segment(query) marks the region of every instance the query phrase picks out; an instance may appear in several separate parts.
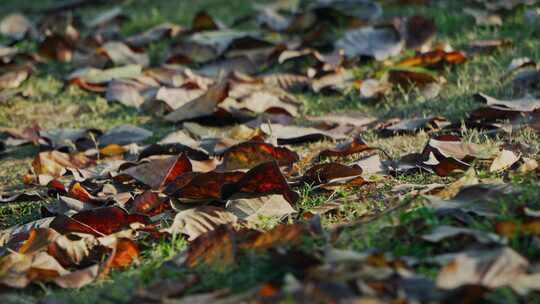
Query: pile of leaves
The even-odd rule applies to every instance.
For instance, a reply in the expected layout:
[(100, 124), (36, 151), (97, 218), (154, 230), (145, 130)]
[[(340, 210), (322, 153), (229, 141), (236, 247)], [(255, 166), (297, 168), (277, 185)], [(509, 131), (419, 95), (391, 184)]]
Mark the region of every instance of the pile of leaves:
[[(498, 205), (481, 191), (494, 191), (494, 196), (516, 195), (516, 191), (502, 180), (524, 173), (537, 173), (538, 166), (529, 147), (508, 142), (501, 145), (472, 143), (462, 136), (462, 128), (504, 137), (521, 128), (539, 129), (540, 99), (527, 94), (540, 84), (536, 64), (528, 58), (513, 62), (507, 73), (524, 98), (504, 101), (478, 92), (479, 107), (461, 122), (437, 116), (385, 120), (356, 115), (334, 114), (323, 117), (304, 117), (302, 102), (294, 93), (299, 91), (333, 95), (352, 94), (361, 102), (381, 102), (397, 90), (412, 90), (428, 99), (437, 96), (448, 71), (512, 42), (504, 41), (474, 41), (463, 51), (438, 42), (436, 21), (423, 16), (383, 18), (383, 4), (365, 0), (323, 0), (294, 4), (285, 1), (255, 6), (255, 14), (238, 19), (230, 28), (203, 11), (196, 14), (190, 27), (166, 23), (125, 38), (119, 28), (127, 17), (118, 6), (84, 22), (72, 14), (79, 6), (58, 6), (31, 17), (16, 13), (0, 20), (0, 33), (10, 39), (0, 47), (0, 100), (24, 94), (19, 86), (46, 62), (62, 62), (73, 70), (65, 76), (66, 86), (75, 86), (144, 113), (175, 127), (175, 131), (158, 139), (151, 130), (127, 124), (109, 131), (94, 129), (42, 129), (37, 124), (21, 129), (2, 128), (4, 156), (24, 145), (40, 146), (22, 187), (1, 192), (0, 203), (53, 200), (41, 208), (41, 219), (0, 231), (0, 285), (22, 289), (33, 283), (52, 283), (64, 288), (79, 288), (141, 261), (140, 252), (151, 244), (184, 237), (190, 245), (173, 260), (174, 267), (196, 268), (202, 265), (227, 266), (251, 252), (271, 254), (273, 262), (291, 271), (276, 282), (263, 282), (255, 289), (240, 295), (220, 291), (186, 296), (185, 301), (248, 301), (273, 303), (291, 298), (299, 302), (452, 302), (479, 300), (491, 290), (508, 286), (521, 295), (540, 288), (538, 267), (508, 246), (508, 239), (518, 234), (538, 236), (538, 211), (528, 208), (509, 211), (523, 219), (523, 224), (498, 219)], [(388, 199), (399, 206), (421, 196), (438, 216), (450, 218), (449, 223), (426, 233), (422, 221), (404, 224), (415, 231), (396, 232), (392, 237), (406, 244), (417, 242), (437, 243), (447, 239), (459, 239), (460, 247), (435, 253), (428, 261), (373, 251), (357, 252), (335, 248), (343, 228), (367, 223), (340, 223), (324, 228), (319, 220), (327, 214), (339, 212), (344, 199), (335, 197), (337, 192), (375, 189), (399, 176), (421, 173), (441, 177), (462, 176), (450, 184), (402, 185), (393, 189)], [(363, 134), (368, 131), (386, 137), (424, 132), (430, 136), (419, 153), (395, 156), (365, 140)], [(154, 302), (180, 297), (202, 279), (195, 274), (169, 286), (164, 281), (137, 292), (133, 303)], [(468, 11), (478, 23), (490, 22), (527, 1), (477, 1)], [(467, 227), (471, 217), (495, 220), (496, 234)], [(300, 205), (307, 187), (310, 194), (326, 197), (325, 203), (310, 211)], [(148, 54), (151, 45), (167, 41), (165, 62), (153, 62)], [(38, 42), (37, 52), (24, 52), (9, 46), (26, 39)], [(501, 182), (485, 181), (473, 174), (477, 169), (500, 174)], [(428, 264), (442, 268), (435, 280), (422, 275), (418, 270)], [(361, 76), (352, 71), (363, 64), (373, 68)], [(306, 251), (305, 238), (317, 239), (318, 245)], [(483, 13), (499, 16), (485, 20)]]

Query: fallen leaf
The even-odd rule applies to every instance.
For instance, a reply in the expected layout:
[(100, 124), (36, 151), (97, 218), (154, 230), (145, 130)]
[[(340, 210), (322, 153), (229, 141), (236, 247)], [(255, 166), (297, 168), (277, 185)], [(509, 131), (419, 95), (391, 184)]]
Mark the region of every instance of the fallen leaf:
[(42, 152), (37, 155), (32, 162), (32, 165), (35, 175), (47, 175), (53, 177), (57, 177), (61, 176), (65, 173), (67, 168), (85, 168), (95, 163), (83, 154), (79, 153), (68, 154), (57, 151), (51, 151), (47, 152)]
[(323, 150), (319, 154), (320, 157), (343, 157), (362, 152), (369, 151), (373, 149), (366, 144), (360, 136), (356, 136), (353, 140), (339, 144), (336, 148)]
[(18, 13), (14, 13), (4, 17), (0, 22), (0, 34), (10, 37), (16, 40), (22, 40), (25, 36), (31, 29), (32, 25), (28, 19), (23, 15)]
[(518, 155), (512, 151), (508, 150), (502, 150), (500, 154), (495, 158), (489, 168), (490, 172), (498, 172), (503, 171), (509, 168), (516, 163), (520, 159), (520, 155)]
[[(404, 42), (399, 32), (392, 26), (368, 27), (370, 26), (346, 32), (343, 38), (342, 38), (334, 43), (336, 48), (344, 50), (344, 54), (348, 57), (365, 56), (373, 57), (377, 60), (384, 60), (401, 52), (404, 46)], [(363, 43), (367, 41), (370, 43)]]
[(258, 197), (273, 194), (282, 194), (290, 203), (295, 204), (298, 198), (298, 194), (291, 190), (291, 189), (280, 170), (278, 164), (274, 161), (259, 164), (247, 172), (238, 180), (233, 183), (224, 184), (221, 190), (221, 195), (222, 199), (249, 198)]
[(106, 91), (105, 98), (110, 102), (117, 101), (124, 105), (131, 107), (139, 108), (144, 102), (144, 98), (141, 93), (141, 89), (144, 87), (140, 83), (130, 80), (112, 80), (108, 85)]
[(127, 124), (115, 127), (110, 131), (102, 135), (98, 138), (99, 146), (104, 147), (112, 144), (125, 145), (133, 143), (138, 143), (150, 138), (154, 133), (141, 127), (136, 126)]
[(84, 89), (96, 92), (105, 92), (106, 88), (105, 84), (114, 79), (130, 79), (139, 76), (142, 71), (142, 67), (139, 65), (128, 65), (124, 66), (107, 69), (85, 68), (77, 70), (68, 75), (67, 78), (70, 82), (76, 84)]
[(222, 79), (219, 83), (209, 88), (207, 92), (199, 97), (187, 103), (165, 116), (165, 120), (173, 122), (179, 122), (191, 119), (205, 116), (209, 116), (215, 112), (218, 104), (227, 98), (230, 86), (228, 81)]
[(466, 55), (458, 51), (446, 52), (442, 50), (434, 50), (411, 57), (405, 59), (399, 62), (397, 66), (407, 67), (411, 67), (418, 66), (430, 68), (442, 68), (443, 64), (449, 65), (453, 65), (460, 64), (464, 63), (467, 59)]
[(489, 106), (493, 106), (507, 108), (510, 110), (513, 110), (523, 112), (531, 112), (535, 110), (540, 108), (540, 99), (529, 96), (523, 98), (512, 100), (500, 100), (481, 93), (475, 95), (475, 98), (480, 101), (487, 104)]
[(173, 155), (186, 154), (190, 160), (201, 161), (205, 161), (209, 160), (209, 156), (206, 151), (200, 150), (197, 143), (194, 144), (194, 147), (187, 146), (183, 144), (179, 143), (167, 143), (165, 144), (153, 144), (148, 146), (142, 150), (139, 154), (139, 159), (147, 158), (153, 156)]
[(142, 214), (149, 216), (154, 216), (162, 213), (171, 208), (168, 198), (161, 197), (155, 192), (148, 190), (135, 197), (129, 205), (128, 209), (130, 213)]
[(437, 278), (437, 286), (441, 288), (448, 289), (456, 288), (468, 284), (476, 284), (485, 286), (489, 288), (510, 287), (520, 294), (524, 293), (530, 289), (537, 290), (540, 286), (533, 280), (539, 276), (536, 273), (528, 274), (529, 262), (513, 250), (507, 247), (492, 250), (468, 252), (457, 254), (453, 261), (442, 269)]
[(278, 145), (294, 145), (334, 139), (342, 139), (347, 137), (342, 134), (336, 134), (323, 130), (309, 127), (293, 126), (288, 126), (280, 124), (271, 124), (265, 123), (260, 125), (260, 130), (274, 138)]
[(224, 267), (233, 263), (235, 259), (235, 255), (234, 232), (228, 225), (220, 225), (213, 230), (198, 237), (189, 245), (187, 252), (183, 255), (183, 262), (182, 264), (188, 267), (194, 267), (201, 264), (216, 265), (216, 264)]
[(259, 250), (271, 248), (275, 248), (280, 246), (287, 245), (300, 241), (301, 237), (306, 235), (309, 232), (305, 225), (301, 224), (293, 224), (291, 225), (281, 224), (266, 232), (257, 232), (252, 234), (248, 234), (245, 240), (244, 240), (239, 244), (239, 248), (246, 249), (252, 249)]
[(507, 243), (506, 239), (502, 238), (496, 234), (485, 232), (479, 230), (443, 225), (435, 228), (432, 232), (428, 234), (422, 235), (422, 239), (427, 241), (436, 243), (451, 238), (461, 236), (469, 236), (474, 238), (477, 242), (485, 244), (503, 244), (503, 245)]
[(172, 38), (177, 36), (185, 30), (182, 27), (178, 25), (170, 23), (164, 23), (155, 26), (141, 33), (135, 34), (125, 39), (125, 41), (129, 46), (138, 48), (143, 47), (156, 42), (162, 39), (167, 38)]
[(383, 126), (381, 130), (382, 134), (393, 134), (412, 133), (427, 129), (428, 130), (438, 130), (450, 124), (444, 117), (432, 116), (431, 117), (421, 118), (414, 118), (399, 120), (396, 123), (392, 122)]
[(337, 163), (327, 163), (316, 165), (307, 170), (302, 177), (302, 182), (327, 189), (333, 187), (349, 187), (360, 186), (367, 183), (362, 177), (362, 169), (357, 165), (348, 166)]
[(50, 227), (62, 234), (77, 232), (90, 234), (98, 236), (107, 235), (114, 233), (127, 228), (133, 223), (148, 224), (149, 220), (146, 216), (133, 214), (132, 216), (119, 207), (103, 207), (79, 212), (70, 217), (62, 216), (58, 216), (50, 223)]
[(234, 171), (230, 172), (208, 172), (204, 173), (198, 172), (194, 172), (181, 175), (177, 178), (165, 188), (164, 193), (170, 196), (178, 199), (183, 202), (205, 202), (220, 199), (223, 186), (229, 183), (234, 183), (242, 179), (245, 174), (243, 172)]
[(223, 208), (208, 206), (202, 206), (181, 211), (177, 213), (171, 226), (166, 230), (172, 234), (182, 234), (188, 236), (188, 241), (191, 241), (223, 224), (234, 224), (239, 220), (234, 214)]
[(125, 238), (120, 238), (116, 241), (116, 245), (113, 250), (112, 257), (111, 261), (107, 263), (110, 268), (114, 269), (121, 268), (125, 268), (129, 266), (133, 263), (137, 261), (140, 253), (137, 245), (132, 240)]
[(122, 173), (127, 175), (148, 186), (155, 190), (161, 189), (166, 186), (184, 173), (193, 171), (191, 163), (185, 154), (181, 154), (180, 156), (174, 156), (163, 159), (153, 160), (134, 166), (122, 171)]
[(299, 159), (298, 154), (284, 147), (275, 147), (269, 144), (260, 142), (244, 142), (231, 147), (224, 151), (222, 155), (223, 159), (222, 164), (218, 167), (223, 170), (250, 169), (262, 163), (274, 160), (281, 166), (289, 166)]
[(239, 199), (227, 201), (226, 210), (236, 215), (240, 219), (250, 222), (256, 223), (262, 220), (260, 218), (281, 218), (291, 214), (296, 213), (295, 209), (289, 204), (289, 202), (280, 195), (270, 195), (265, 197), (246, 199)]
[(141, 53), (137, 53), (130, 49), (128, 46), (121, 42), (106, 42), (98, 51), (98, 53), (102, 53), (106, 55), (114, 64), (118, 66), (131, 65), (139, 65), (145, 67), (149, 65), (149, 58), (147, 54)]
[(0, 72), (0, 90), (9, 89), (13, 89), (17, 88), (29, 77), (31, 70), (28, 66), (22, 66)]

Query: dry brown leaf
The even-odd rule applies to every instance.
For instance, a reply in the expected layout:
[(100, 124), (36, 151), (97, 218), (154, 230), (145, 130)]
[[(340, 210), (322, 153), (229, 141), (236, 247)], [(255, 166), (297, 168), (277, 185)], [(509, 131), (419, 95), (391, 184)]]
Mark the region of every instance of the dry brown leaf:
[(531, 289), (536, 290), (540, 287), (537, 280), (539, 274), (527, 274), (529, 264), (527, 260), (513, 250), (507, 247), (503, 247), (498, 249), (492, 250), (468, 252), (457, 254), (453, 261), (442, 269), (437, 278), (437, 286), (444, 289), (453, 289), (468, 284), (475, 284), (484, 286), (489, 288), (510, 287), (517, 292), (522, 294)]
[(182, 234), (188, 236), (188, 241), (193, 241), (201, 235), (213, 230), (217, 227), (223, 224), (235, 224), (239, 219), (232, 213), (224, 208), (208, 206), (203, 206), (189, 209), (178, 212), (175, 217), (173, 223), (166, 231), (172, 234)]
[(200, 117), (212, 115), (217, 109), (218, 104), (227, 98), (230, 86), (228, 81), (222, 79), (219, 83), (209, 88), (207, 92), (197, 98), (186, 103), (177, 109), (165, 116), (165, 120), (173, 122), (179, 122)]
[(155, 190), (163, 188), (169, 183), (173, 182), (177, 177), (187, 172), (192, 172), (192, 167), (191, 163), (185, 154), (181, 154), (180, 156), (174, 156), (163, 159), (151, 160), (125, 170), (121, 172), (148, 186)]
[(226, 210), (236, 215), (240, 219), (257, 224), (261, 219), (272, 218), (281, 218), (296, 212), (289, 202), (280, 195), (271, 195), (269, 196), (264, 196), (259, 198), (243, 199), (239, 199), (228, 201), (226, 206)]

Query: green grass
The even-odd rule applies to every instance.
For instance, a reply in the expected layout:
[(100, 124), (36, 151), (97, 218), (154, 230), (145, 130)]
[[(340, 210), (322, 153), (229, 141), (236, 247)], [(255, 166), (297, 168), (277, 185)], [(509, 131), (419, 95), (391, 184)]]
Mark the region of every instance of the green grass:
[[(464, 119), (469, 111), (478, 106), (472, 99), (473, 94), (481, 92), (498, 97), (515, 97), (522, 93), (512, 91), (510, 81), (500, 79), (512, 59), (525, 56), (540, 61), (540, 34), (537, 26), (525, 26), (521, 16), (522, 10), (518, 10), (508, 17), (501, 28), (475, 26), (472, 18), (461, 13), (463, 1), (447, 1), (444, 7), (392, 7), (385, 10), (386, 16), (404, 16), (418, 14), (434, 18), (438, 26), (437, 42), (446, 43), (459, 50), (475, 39), (512, 39), (513, 45), (489, 55), (474, 57), (468, 63), (439, 72), (447, 81), (436, 98), (427, 100), (415, 91), (396, 91), (379, 102), (361, 102), (358, 94), (330, 95), (298, 92), (297, 96), (304, 102), (304, 114), (321, 115), (330, 112), (347, 112), (354, 110), (369, 116), (384, 118), (442, 115), (450, 119)], [(422, 184), (451, 182), (454, 178), (441, 178), (425, 174), (398, 177), (366, 189), (344, 191), (332, 194), (334, 198), (342, 199), (344, 203), (337, 211), (323, 216), (323, 223), (329, 226), (361, 219), (376, 218), (366, 223), (345, 228), (336, 246), (343, 249), (375, 250), (420, 258), (457, 249), (455, 243), (432, 244), (418, 240), (418, 236), (442, 224), (453, 224), (453, 219), (439, 217), (420, 200), (411, 199), (409, 203), (388, 214), (384, 211), (397, 206), (398, 202), (392, 201), (389, 192), (393, 186), (407, 183)], [(203, 283), (190, 290), (191, 293), (226, 288), (239, 292), (255, 286), (259, 282), (276, 278), (286, 273), (288, 269), (276, 269), (267, 256), (261, 255), (244, 256), (237, 264), (223, 270), (202, 267), (189, 271), (165, 263), (186, 246), (185, 240), (149, 245), (143, 251), (142, 263), (125, 271), (114, 272), (111, 277), (79, 290), (59, 290), (48, 285), (40, 285), (0, 297), (6, 303), (34, 303), (39, 299), (58, 299), (70, 303), (125, 303), (136, 289), (161, 279), (180, 279), (191, 273), (198, 273), (203, 279)], [(69, 65), (48, 63), (39, 65), (36, 73), (18, 89), (25, 97), (17, 96), (0, 105), (0, 126), (21, 128), (37, 121), (43, 129), (67, 127), (110, 129), (125, 123), (140, 125), (154, 131), (153, 142), (176, 128), (143, 113), (115, 104), (108, 103), (103, 97), (64, 85), (63, 76), (72, 69)], [(203, 9), (229, 25), (236, 18), (252, 12), (250, 0), (225, 1), (221, 0), (178, 1), (160, 0), (127, 0), (122, 6), (129, 19), (122, 27), (122, 34), (133, 34), (164, 22), (174, 22), (188, 28), (195, 13)], [(20, 186), (22, 177), (26, 173), (36, 148), (22, 147), (0, 159), (0, 190)], [(421, 150), (430, 135), (423, 133), (384, 138), (368, 131), (364, 138), (371, 144), (385, 149), (393, 157)], [(40, 203), (22, 202), (0, 206), (0, 228), (23, 223), (39, 217)], [(501, 206), (540, 206), (538, 182), (536, 176), (514, 176), (510, 181), (522, 190), (521, 195), (511, 201), (501, 201)], [(535, 151), (540, 151), (540, 138), (532, 130), (522, 130), (510, 137), (487, 138), (472, 131), (466, 131), (465, 136), (476, 142), (491, 142), (497, 144), (506, 141), (525, 144)], [(46, 7), (55, 1), (3, 0), (0, 10), (0, 17), (10, 12)], [(329, 195), (306, 187), (301, 192), (302, 198), (299, 208), (305, 212), (327, 201)], [(532, 238), (526, 235), (520, 235), (510, 240), (510, 246), (530, 258), (540, 258), (540, 252), (531, 246)], [(494, 292), (488, 297), (492, 303), (514, 303), (518, 301), (514, 294), (505, 288)], [(149, 51), (154, 65), (164, 60), (166, 41), (152, 46)], [(81, 9), (83, 20), (88, 20), (111, 5)], [(470, 225), (483, 231), (494, 232), (493, 222), (479, 219)], [(375, 76), (374, 64), (356, 67), (355, 74), (368, 77)], [(36, 44), (20, 41), (16, 46), (25, 50), (35, 50)], [(422, 274), (434, 277), (438, 270), (432, 267), (420, 268)], [(515, 215), (502, 208), (500, 219), (515, 219)], [(540, 302), (540, 297), (528, 298), (527, 303)], [(481, 172), (484, 178), (495, 177)]]

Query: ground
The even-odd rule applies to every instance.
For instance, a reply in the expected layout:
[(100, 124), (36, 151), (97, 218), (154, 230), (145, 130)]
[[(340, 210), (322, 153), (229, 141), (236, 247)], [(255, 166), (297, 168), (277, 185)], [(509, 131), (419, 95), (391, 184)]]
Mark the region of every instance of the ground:
[[(513, 41), (513, 46), (499, 50), (488, 56), (475, 57), (465, 65), (447, 71), (447, 81), (438, 97), (426, 100), (413, 90), (409, 92), (396, 92), (389, 97), (376, 103), (361, 103), (355, 94), (341, 96), (304, 93), (297, 94), (304, 104), (304, 115), (323, 115), (329, 112), (345, 112), (353, 110), (379, 118), (407, 118), (413, 116), (441, 115), (451, 119), (462, 119), (477, 106), (472, 97), (477, 92), (499, 97), (515, 97), (508, 80), (500, 79), (512, 59), (522, 57), (540, 60), (540, 33), (538, 28), (525, 26), (521, 9), (512, 12), (501, 27), (475, 27), (473, 18), (462, 13), (463, 1), (451, 1), (444, 10), (435, 7), (397, 6), (384, 12), (389, 16), (404, 16), (417, 14), (434, 18), (438, 27), (437, 41), (461, 50), (470, 40), (507, 38)], [(356, 193), (345, 192), (336, 194), (345, 198), (356, 197), (343, 206), (341, 214), (323, 217), (323, 223), (328, 227), (347, 222), (358, 223), (345, 227), (337, 243), (338, 248), (360, 250), (377, 249), (395, 254), (419, 257), (444, 252), (444, 246), (410, 242), (407, 236), (440, 224), (444, 219), (437, 218), (430, 209), (424, 208), (422, 201), (391, 202), (386, 194), (395, 185), (408, 183), (425, 184), (437, 182), (450, 183), (455, 177), (439, 178), (425, 173), (412, 176), (390, 179)], [(42, 128), (77, 127), (108, 129), (126, 123), (141, 125), (155, 132), (154, 142), (175, 127), (115, 103), (109, 103), (103, 98), (72, 86), (65, 88), (62, 76), (69, 67), (51, 63), (41, 68), (23, 85), (28, 95), (0, 103), (0, 126), (18, 128), (36, 121)], [(21, 292), (9, 292), (6, 299), (14, 303), (32, 303), (39, 299), (56, 299), (71, 303), (122, 303), (128, 300), (126, 296), (135, 290), (163, 278), (180, 278), (190, 272), (168, 266), (167, 261), (186, 246), (186, 241), (178, 239), (172, 242), (154, 244), (144, 250), (141, 264), (124, 271), (114, 272), (110, 277), (79, 290), (62, 290), (46, 285), (39, 285)], [(129, 35), (166, 21), (188, 26), (196, 11), (205, 10), (226, 24), (252, 11), (252, 1), (242, 0), (226, 1), (218, 0), (177, 1), (161, 0), (128, 0), (122, 6), (130, 17), (121, 30)], [(232, 267), (220, 270), (201, 268), (194, 271), (203, 274), (203, 281), (189, 292), (209, 291), (219, 287), (242, 291), (272, 276), (279, 276), (287, 269), (278, 269), (263, 257), (249, 257)], [(0, 160), (0, 190), (19, 186), (37, 148), (24, 147)], [(363, 134), (364, 138), (372, 145), (383, 148), (393, 156), (420, 151), (429, 137), (425, 132), (383, 139), (374, 133)], [(22, 202), (0, 206), (0, 229), (39, 218), (40, 204), (48, 203)], [(502, 203), (517, 205), (540, 206), (539, 186), (535, 176), (504, 176), (508, 181), (523, 190), (522, 195)], [(0, 16), (15, 11), (35, 10), (53, 1), (25, 1), (3, 0), (0, 10)], [(540, 148), (540, 139), (534, 131), (526, 129), (513, 134), (511, 141), (531, 146), (537, 152)], [(518, 299), (509, 289), (498, 289), (488, 297), (494, 303), (518, 303)], [(530, 258), (540, 256), (540, 251), (521, 239), (510, 242), (510, 246)], [(308, 209), (323, 202), (325, 198), (310, 194), (311, 189), (304, 189), (301, 204)], [(498, 143), (502, 139), (479, 136), (475, 131), (465, 131), (465, 137), (473, 141)], [(487, 220), (478, 220), (473, 226), (484, 231), (495, 232), (494, 223)], [(102, 7), (84, 9), (84, 16), (90, 17), (101, 11)], [(152, 58), (157, 61), (163, 53), (157, 44), (152, 50)], [(479, 175), (486, 179), (500, 177), (496, 174), (480, 170)], [(425, 274), (432, 277), (437, 274), (437, 268), (426, 267)], [(22, 41), (18, 47), (32, 49), (37, 46)], [(412, 224), (421, 218), (428, 225), (419, 228)], [(372, 221), (365, 215), (383, 214)], [(540, 297), (532, 295), (530, 301), (540, 302)], [(359, 68), (358, 73), (364, 73), (365, 69)]]

